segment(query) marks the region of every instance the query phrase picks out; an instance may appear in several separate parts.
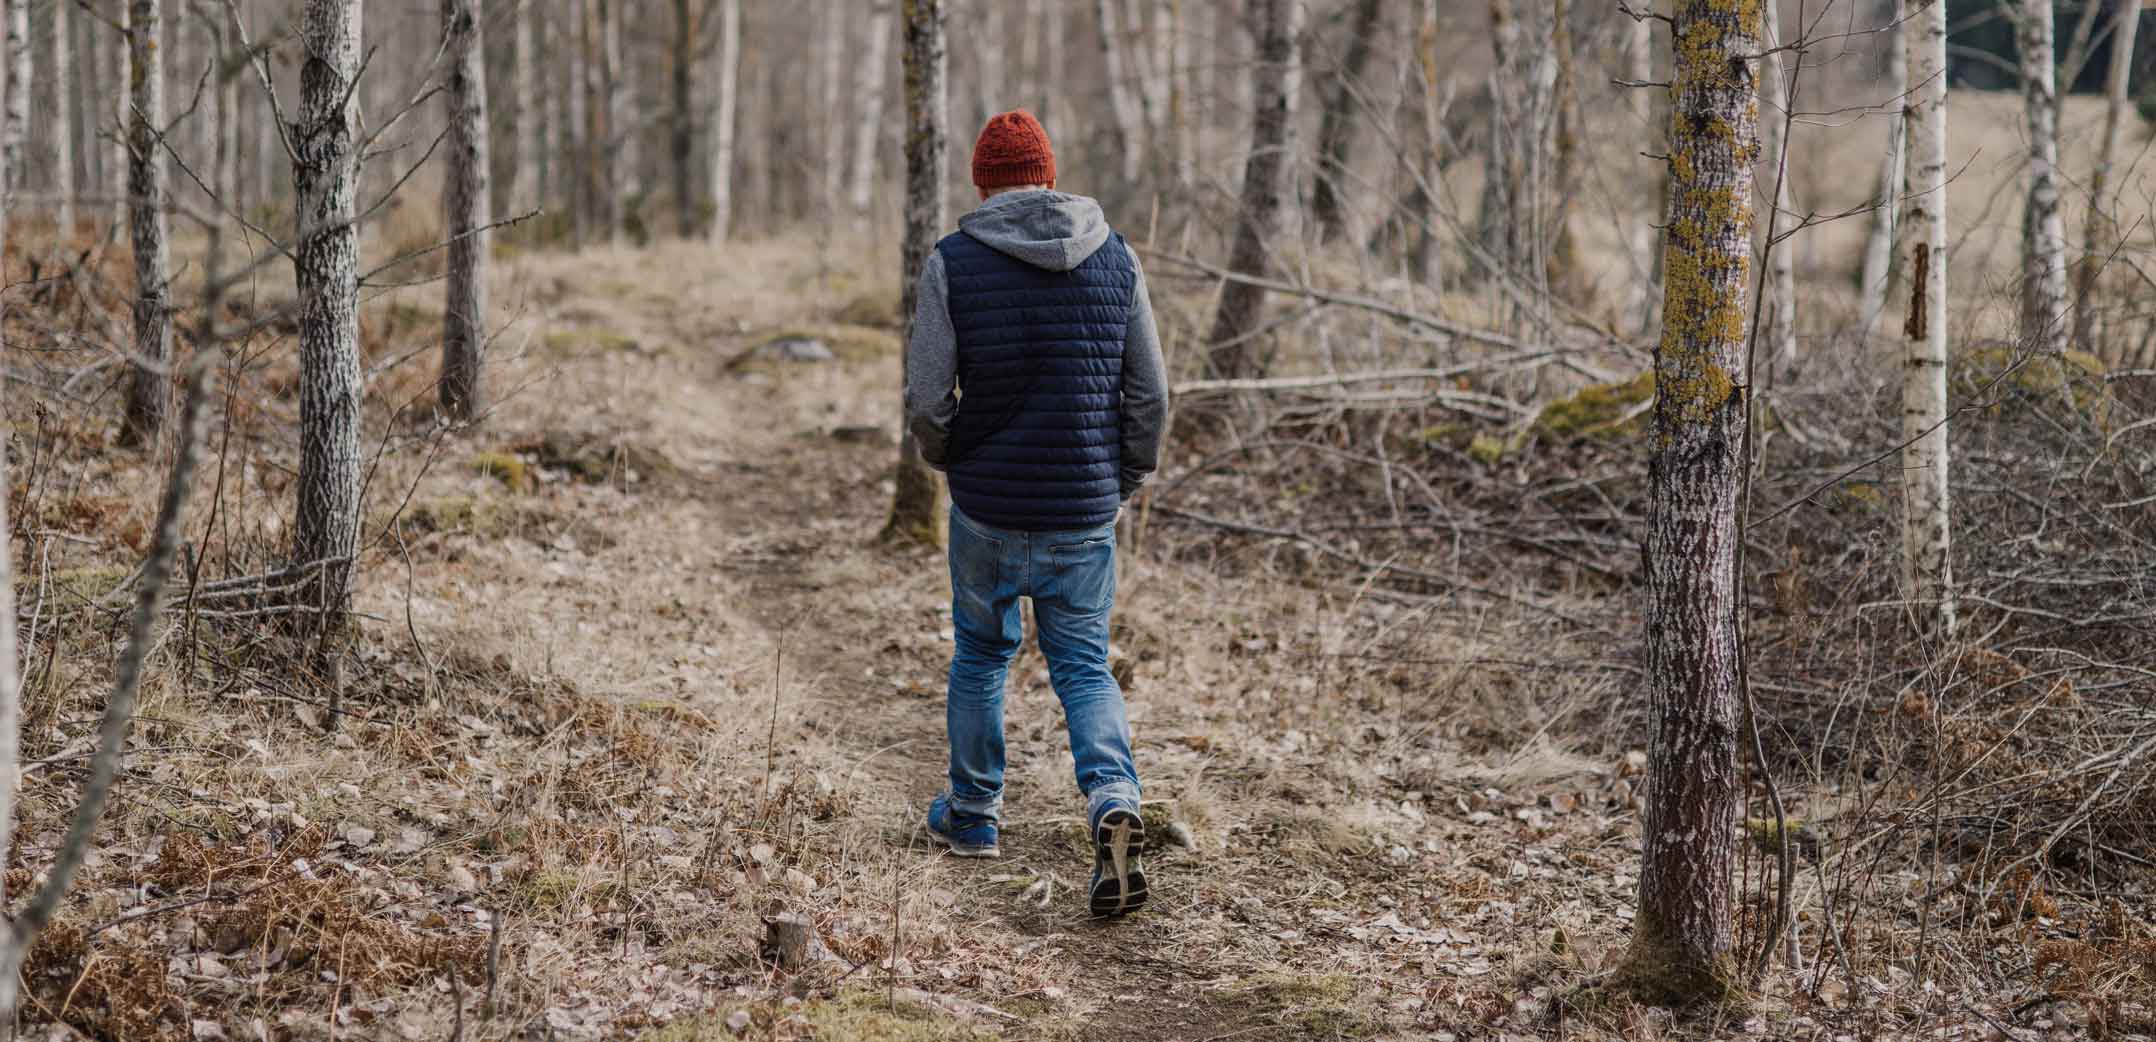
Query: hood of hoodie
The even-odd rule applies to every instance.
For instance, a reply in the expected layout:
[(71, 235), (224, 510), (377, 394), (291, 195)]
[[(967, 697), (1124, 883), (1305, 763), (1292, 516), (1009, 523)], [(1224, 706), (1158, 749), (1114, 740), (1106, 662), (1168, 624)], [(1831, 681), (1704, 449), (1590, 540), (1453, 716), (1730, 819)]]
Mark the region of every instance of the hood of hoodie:
[(959, 219), (960, 230), (993, 249), (1034, 266), (1053, 271), (1070, 271), (1090, 257), (1108, 238), (1110, 230), (1100, 205), (1092, 198), (1048, 190), (1023, 190), (996, 195)]

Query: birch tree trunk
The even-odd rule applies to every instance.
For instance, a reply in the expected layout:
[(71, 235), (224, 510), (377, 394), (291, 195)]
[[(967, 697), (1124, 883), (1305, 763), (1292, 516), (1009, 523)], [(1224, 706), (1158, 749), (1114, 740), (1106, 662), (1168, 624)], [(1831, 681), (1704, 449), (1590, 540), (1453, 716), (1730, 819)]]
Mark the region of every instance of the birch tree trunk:
[(514, 24), (511, 63), (512, 103), (515, 107), (510, 182), (505, 196), (512, 216), (528, 213), (536, 206), (541, 172), (538, 144), (540, 114), (535, 105), (533, 72), (535, 36), (535, 19), (532, 8), (540, 0), (520, 0), (510, 14)]
[(53, 44), (51, 71), (53, 86), (52, 135), (55, 150), (54, 187), (57, 203), (55, 214), (58, 234), (64, 240), (73, 234), (76, 217), (75, 207), (77, 151), (75, 147), (72, 62), (69, 3), (55, 3), (52, 7), (51, 31)]
[(20, 192), (25, 172), (23, 161), (29, 133), (29, 112), (34, 84), (30, 24), (30, 0), (6, 0), (6, 29), (5, 42), (9, 88), (4, 109), (4, 121), (0, 121), (0, 151), (5, 153), (7, 177), (5, 188), (11, 197)]
[[(1295, 124), (1302, 79), (1302, 3), (1298, 0), (1252, 0), (1252, 14), (1258, 34), (1258, 60), (1251, 71), (1258, 93), (1253, 110), (1252, 136), (1245, 166), (1240, 215), (1228, 263), (1231, 271), (1256, 275), (1267, 272), (1271, 246), (1280, 233), (1290, 159), (1297, 153)], [(1209, 361), (1216, 374), (1230, 379), (1255, 375), (1251, 339), (1260, 325), (1265, 290), (1244, 281), (1224, 284), (1209, 340)]]
[(2058, 104), (2054, 58), (2053, 0), (2019, 0), (2014, 13), (2030, 149), (2025, 176), (2027, 195), (2025, 208), (2021, 339), (2033, 352), (2056, 356), (2067, 347), (2065, 249), (2058, 183)]
[(1345, 183), (1358, 123), (1358, 95), (1376, 36), (1383, 31), (1380, 21), (1384, 5), (1383, 0), (1356, 0), (1354, 19), (1347, 50), (1324, 101), (1319, 133), (1318, 168), (1311, 204), (1321, 243), (1341, 233), (1344, 220), (1342, 194), (1353, 189)]
[(2111, 182), (2122, 152), (2131, 103), (2129, 89), (2142, 3), (2138, 0), (2117, 0), (2106, 86), (2106, 116), (2098, 161), (2089, 181), (2090, 200), (2084, 226), (2084, 252), (2075, 268), (2074, 305), (2074, 344), (2108, 359), (2117, 359), (2116, 353), (2099, 350), (2096, 283), (2118, 239), (2115, 205), (2116, 191)]
[(694, 234), (701, 201), (694, 188), (695, 144), (695, 104), (692, 71), (699, 46), (699, 27), (690, 0), (674, 0), (674, 31), (671, 65), (670, 160), (678, 235), (685, 238)]
[[(1632, 243), (1641, 276), (1632, 304), (1641, 330), (1652, 328), (1658, 302), (1662, 255), (1657, 248), (1658, 230), (1665, 220), (1669, 189), (1667, 163), (1655, 171), (1645, 205), (1647, 213), (1633, 226)], [(1630, 79), (1640, 84), (1654, 81), (1654, 21), (1647, 18), (1633, 19), (1628, 31), (1627, 57)], [(1651, 144), (1667, 123), (1658, 119), (1656, 98), (1663, 93), (1646, 87), (1633, 88), (1629, 96), (1635, 113)]]
[[(822, 70), (816, 81), (823, 114), (822, 156), (823, 198), (825, 214), (837, 214), (842, 198), (846, 170), (846, 122), (843, 116), (845, 107), (842, 103), (843, 59), (848, 50), (851, 20), (837, 5), (824, 5), (820, 39)], [(871, 18), (869, 25), (880, 24)]]
[(1905, 508), (1903, 535), (1903, 579), (1908, 598), (1919, 605), (1919, 624), (1943, 637), (1951, 636), (1957, 624), (1951, 558), (1948, 433), (1946, 404), (1948, 259), (1946, 135), (1947, 0), (1917, 0), (1917, 11), (1903, 24), (1911, 83), (1907, 105), (1907, 223), (1902, 236), (1909, 244), (1910, 309), (1905, 329), (1908, 345), (1904, 370), (1902, 435), (1908, 444), (1902, 455)]
[[(1785, 370), (1796, 361), (1797, 345), (1794, 322), (1796, 310), (1793, 239), (1785, 239), (1781, 244), (1768, 244), (1766, 290), (1759, 306), (1766, 309), (1767, 355), (1770, 370)], [(1766, 113), (1760, 136), (1774, 193), (1773, 209), (1789, 216), (1792, 212), (1789, 166), (1789, 145), (1785, 138), (1785, 114), (1795, 107), (1789, 92), (1788, 78), (1779, 53), (1762, 60), (1762, 87), (1768, 102), (1761, 108)], [(1766, 47), (1778, 47), (1784, 44), (1779, 25), (1779, 0), (1761, 0)], [(1762, 219), (1757, 224), (1763, 232), (1772, 223)], [(1780, 225), (1784, 229), (1794, 228), (1794, 219)]]
[[(858, 215), (867, 216), (873, 203), (874, 177), (877, 163), (891, 33), (888, 19), (891, 9), (888, 3), (878, 3), (866, 19), (870, 28), (867, 53), (858, 68), (856, 96), (859, 107), (848, 196), (852, 210)], [(938, 55), (942, 53), (941, 33), (947, 12), (939, 1), (933, 15), (936, 28)], [(937, 59), (936, 83), (939, 96), (943, 89), (943, 57)], [(942, 106), (939, 102), (937, 121), (939, 128), (943, 125)]]
[(1156, 43), (1166, 41), (1148, 30), (1147, 19), (1148, 0), (1123, 0), (1122, 23), (1124, 50), (1146, 139), (1150, 142), (1160, 140), (1166, 106), (1164, 82), (1161, 76), (1161, 55), (1154, 49)]
[(983, 0), (981, 13), (981, 45), (975, 50), (978, 63), (976, 90), (980, 124), (984, 125), (989, 117), (1003, 110), (1007, 94), (1005, 85), (1006, 69), (1005, 53), (1011, 42), (1005, 32), (1005, 10), (1010, 0)]
[(297, 227), (304, 232), (294, 256), (300, 362), (300, 453), (293, 555), (295, 564), (314, 569), (294, 593), (294, 603), (313, 613), (300, 628), (323, 636), (315, 667), (334, 680), (336, 659), (328, 645), (344, 628), (361, 522), (362, 462), (360, 447), (362, 412), (357, 313), (358, 229), (353, 225), (361, 156), (356, 154), (360, 113), (354, 79), (359, 73), (364, 0), (305, 0), (299, 38), (302, 52), (300, 111), (290, 133), (296, 152), (293, 170)]
[(164, 128), (161, 22), (158, 0), (131, 0), (129, 18), (131, 117), (127, 125), (130, 157), (127, 194), (137, 290), (133, 307), (133, 352), (137, 358), (120, 435), (120, 444), (131, 447), (154, 445), (165, 426), (169, 409), (171, 349), (170, 320), (171, 316), (165, 214), (164, 153), (157, 136)]
[(1138, 106), (1134, 98), (1118, 23), (1118, 7), (1114, 0), (1095, 0), (1097, 28), (1102, 47), (1115, 139), (1115, 148), (1120, 161), (1120, 174), (1125, 183), (1134, 182), (1139, 178), (1146, 148)]
[(1175, 139), (1174, 174), (1176, 183), (1186, 189), (1195, 184), (1197, 159), (1197, 128), (1194, 117), (1195, 103), (1192, 93), (1191, 6), (1190, 0), (1171, 0), (1170, 14), (1173, 34), (1171, 53), (1170, 113)]
[[(113, 84), (113, 127), (127, 128), (132, 125), (130, 100), (132, 85), (130, 69), (131, 53), (128, 32), (130, 25), (132, 0), (122, 0), (117, 6), (118, 21), (122, 31), (112, 34), (111, 70), (109, 83)], [(130, 146), (124, 134), (118, 134), (109, 154), (112, 159), (107, 172), (107, 188), (112, 199), (111, 226), (115, 236), (128, 219), (128, 178), (131, 165)]]
[(570, 52), (567, 109), (569, 132), (573, 137), (573, 162), (567, 198), (572, 214), (572, 245), (579, 249), (589, 240), (595, 209), (596, 126), (601, 107), (598, 101), (597, 63), (594, 57), (595, 35), (591, 19), (594, 0), (569, 0), (574, 34), (565, 41)]
[(484, 406), (482, 359), (486, 336), (488, 254), (486, 226), (490, 223), (489, 125), (483, 63), (484, 39), (474, 0), (442, 0), (442, 30), (445, 37), (448, 171), (444, 195), (448, 240), (442, 364), (438, 390), (442, 412), (458, 422), (474, 420)]
[[(919, 277), (924, 263), (945, 226), (945, 194), (949, 174), (946, 123), (946, 0), (902, 0), (906, 121), (905, 227), (901, 255), (901, 310), (905, 323), (905, 349), (910, 351)], [(887, 541), (911, 541), (933, 546), (938, 542), (935, 518), (941, 492), (934, 473), (921, 457), (902, 411), (899, 455), (892, 512), (881, 537)]]
[(1651, 699), (1650, 776), (1643, 822), (1643, 854), (1632, 940), (1617, 976), (1634, 994), (1654, 1004), (1683, 1006), (1720, 1000), (1738, 988), (1731, 935), (1734, 846), (1741, 789), (1737, 771), (1738, 677), (1737, 507), (1745, 420), (1745, 315), (1758, 128), (1754, 62), (1762, 34), (1762, 0), (1679, 0), (1673, 13), (1676, 48), (1670, 132), (1674, 195), (1665, 240), (1667, 278), (1663, 331), (1656, 355), (1656, 397), (1649, 455), (1647, 682)]
[[(1876, 208), (1872, 212), (1860, 277), (1860, 334), (1867, 338), (1874, 336), (1885, 308), (1894, 267), (1895, 247), (1907, 155), (1906, 120), (1898, 116), (1889, 122), (1886, 154), (1882, 158)], [(1907, 86), (1907, 52), (1897, 38), (1889, 48), (1886, 94), (1900, 105)], [(1890, 0), (1887, 6), (1888, 25), (1901, 25), (1904, 17), (1903, 0)]]
[(630, 0), (597, 0), (600, 35), (599, 64), (603, 111), (602, 130), (596, 137), (597, 182), (602, 214), (609, 240), (618, 246), (625, 240), (629, 197), (634, 194), (638, 167), (636, 139), (628, 117), (631, 91), (624, 88), (630, 75), (623, 61), (622, 26), (624, 7)]
[(741, 39), (740, 0), (717, 0), (721, 35), (713, 73), (708, 79), (715, 94), (715, 109), (712, 122), (709, 163), (710, 201), (711, 212), (708, 232), (711, 242), (724, 243), (731, 233), (734, 194), (732, 180), (734, 160)]

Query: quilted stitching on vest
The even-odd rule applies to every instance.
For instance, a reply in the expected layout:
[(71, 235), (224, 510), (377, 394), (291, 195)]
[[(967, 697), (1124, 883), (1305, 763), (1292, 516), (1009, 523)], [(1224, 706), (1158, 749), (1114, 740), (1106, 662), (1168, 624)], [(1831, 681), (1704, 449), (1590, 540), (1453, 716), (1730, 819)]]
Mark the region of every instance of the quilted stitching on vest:
[(1111, 522), (1119, 505), (1121, 366), (1136, 284), (1136, 270), (1121, 235), (1114, 235), (1074, 270), (1051, 272), (1010, 257), (960, 232), (938, 242), (947, 275), (949, 313), (956, 333), (960, 406), (953, 428), (948, 477), (953, 500), (966, 515), (988, 525), (1026, 531), (1049, 531), (1091, 527)]

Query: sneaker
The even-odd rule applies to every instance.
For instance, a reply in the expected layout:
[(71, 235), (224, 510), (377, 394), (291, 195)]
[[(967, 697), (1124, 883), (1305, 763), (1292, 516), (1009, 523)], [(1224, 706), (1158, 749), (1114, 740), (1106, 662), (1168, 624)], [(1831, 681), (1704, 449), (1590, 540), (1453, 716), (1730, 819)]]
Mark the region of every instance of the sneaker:
[(949, 794), (943, 794), (932, 800), (927, 817), (927, 829), (933, 841), (948, 848), (956, 857), (992, 859), (1000, 857), (997, 823), (993, 819), (961, 812), (951, 806)]
[(1095, 856), (1089, 895), (1089, 910), (1095, 918), (1120, 917), (1143, 907), (1148, 899), (1148, 885), (1140, 862), (1145, 840), (1143, 823), (1137, 811), (1123, 805), (1111, 805), (1099, 818), (1093, 827)]

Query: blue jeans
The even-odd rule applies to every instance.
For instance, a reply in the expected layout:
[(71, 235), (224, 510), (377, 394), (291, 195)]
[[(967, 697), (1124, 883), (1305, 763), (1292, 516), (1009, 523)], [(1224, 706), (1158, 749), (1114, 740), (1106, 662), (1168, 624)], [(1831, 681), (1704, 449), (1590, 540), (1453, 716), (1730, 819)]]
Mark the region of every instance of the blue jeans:
[(1123, 695), (1107, 664), (1109, 622), (1115, 590), (1115, 525), (1073, 531), (1029, 532), (1000, 529), (971, 521), (954, 506), (950, 512), (949, 538), (955, 648), (947, 688), (947, 724), (950, 747), (950, 789), (955, 810), (999, 820), (1006, 772), (1003, 708), (1006, 671), (1023, 638), (1018, 598), (1032, 598), (1039, 644), (1066, 717), (1077, 783), (1089, 801), (1089, 822), (1112, 800), (1138, 806), (1139, 792)]

